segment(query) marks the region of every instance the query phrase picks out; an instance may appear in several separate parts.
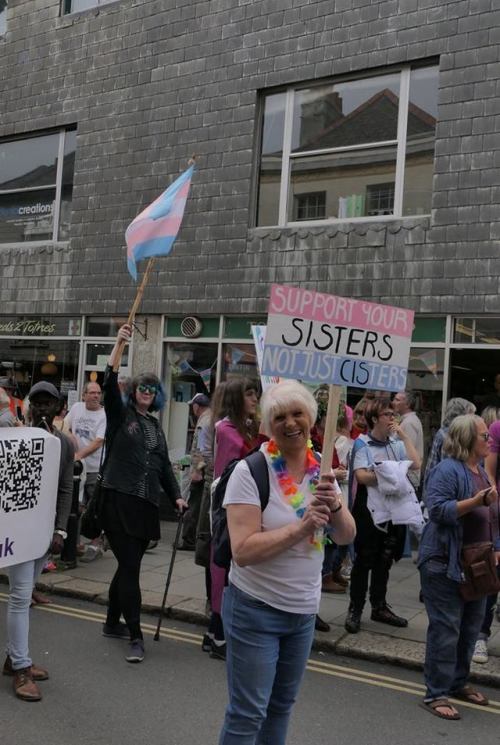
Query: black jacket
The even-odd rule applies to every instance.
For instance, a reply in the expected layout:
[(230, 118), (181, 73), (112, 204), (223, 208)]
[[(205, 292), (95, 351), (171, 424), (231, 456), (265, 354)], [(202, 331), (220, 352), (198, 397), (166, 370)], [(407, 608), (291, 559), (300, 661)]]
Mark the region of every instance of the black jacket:
[(137, 495), (140, 487), (145, 482), (146, 487), (145, 498), (156, 505), (160, 503), (163, 493), (167, 496), (175, 506), (175, 501), (180, 498), (180, 490), (170, 462), (166, 440), (162, 428), (154, 417), (150, 418), (158, 429), (158, 446), (152, 451), (147, 451), (143, 429), (141, 423), (142, 417), (136, 411), (134, 405), (125, 405), (122, 400), (117, 379), (119, 375), (108, 366), (106, 370), (103, 386), (104, 396), (104, 406), (107, 418), (106, 439), (105, 446), (107, 450), (103, 475), (103, 483), (106, 487), (128, 494)]

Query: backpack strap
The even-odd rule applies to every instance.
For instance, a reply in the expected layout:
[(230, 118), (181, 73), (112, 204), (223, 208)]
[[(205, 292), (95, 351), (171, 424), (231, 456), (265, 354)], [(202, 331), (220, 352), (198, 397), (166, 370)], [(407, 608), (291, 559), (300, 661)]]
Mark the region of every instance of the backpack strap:
[(244, 459), (257, 486), (261, 505), (261, 511), (264, 511), (269, 501), (270, 491), (269, 473), (266, 459), (263, 453), (259, 450), (258, 450), (251, 453)]

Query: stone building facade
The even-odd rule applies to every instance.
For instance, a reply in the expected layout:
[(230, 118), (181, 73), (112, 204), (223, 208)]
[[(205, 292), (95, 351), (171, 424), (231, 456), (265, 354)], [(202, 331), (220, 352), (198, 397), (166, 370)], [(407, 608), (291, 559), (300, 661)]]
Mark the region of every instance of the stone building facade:
[[(188, 393), (253, 365), (248, 321), (264, 321), (270, 282), (289, 283), (324, 292), (413, 308), (417, 315), (411, 383), (422, 390), (423, 408), (439, 410), (447, 395), (468, 395), (482, 402), (500, 365), (500, 82), (499, 77), (500, 11), (495, 0), (182, 0), (10, 0), (0, 4), (0, 347), (3, 364), (24, 358), (3, 371), (27, 382), (36, 368), (28, 370), (29, 347), (24, 330), (12, 331), (21, 320), (54, 318), (61, 350), (72, 328), (72, 389), (101, 366), (116, 319), (125, 316), (136, 290), (125, 266), (124, 230), (133, 217), (162, 191), (196, 153), (197, 168), (181, 233), (171, 257), (158, 260), (142, 308), (142, 344), (150, 361), (166, 379), (177, 402), (185, 404)], [(427, 154), (422, 171), (428, 192), (413, 215), (404, 210), (411, 176), (404, 163), (414, 151), (407, 108), (417, 121), (426, 122)], [(333, 212), (324, 213), (325, 192), (356, 161), (363, 182), (355, 194), (335, 192)], [(273, 162), (275, 213), (262, 224), (259, 210), (269, 197), (262, 187), (268, 162)], [(300, 178), (310, 178), (317, 165), (327, 186), (305, 192)], [(195, 339), (186, 338), (182, 318), (199, 318), (202, 328)], [(270, 135), (274, 148), (265, 153), (266, 124), (283, 128), (283, 140)], [(379, 162), (384, 189), (375, 189), (366, 174)], [(422, 77), (417, 105), (412, 100), (413, 75)], [(339, 116), (352, 140), (331, 131)], [(307, 126), (310, 136), (295, 137), (293, 128)], [(435, 100), (433, 113), (422, 104)], [(420, 70), (435, 70), (429, 79)]]

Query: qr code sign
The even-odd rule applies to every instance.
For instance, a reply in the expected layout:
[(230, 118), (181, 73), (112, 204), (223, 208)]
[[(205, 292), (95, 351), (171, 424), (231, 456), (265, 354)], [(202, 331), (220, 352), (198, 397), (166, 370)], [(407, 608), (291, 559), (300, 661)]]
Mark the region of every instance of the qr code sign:
[(32, 509), (37, 506), (40, 493), (45, 442), (43, 438), (35, 438), (28, 440), (20, 438), (14, 439), (0, 439), (0, 483), (2, 487), (0, 495), (0, 508), (7, 513)]

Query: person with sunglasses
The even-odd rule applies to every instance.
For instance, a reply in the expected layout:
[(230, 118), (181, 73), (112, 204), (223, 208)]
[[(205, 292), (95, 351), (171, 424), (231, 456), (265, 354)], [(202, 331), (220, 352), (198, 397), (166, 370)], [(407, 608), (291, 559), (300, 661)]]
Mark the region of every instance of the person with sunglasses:
[[(107, 419), (106, 440), (106, 453), (102, 470), (102, 522), (110, 547), (118, 562), (118, 566), (109, 588), (109, 602), (106, 621), (103, 626), (104, 636), (130, 639), (130, 647), (125, 659), (132, 664), (144, 660), (144, 641), (140, 623), (141, 593), (139, 581), (141, 562), (149, 542), (160, 539), (159, 505), (162, 499), (167, 498), (181, 511), (188, 506), (180, 495), (179, 487), (170, 462), (165, 436), (159, 422), (151, 413), (161, 410), (165, 402), (164, 389), (158, 377), (151, 373), (142, 374), (132, 379), (127, 397), (123, 400), (118, 381), (118, 373), (124, 345), (131, 340), (132, 327), (126, 323), (119, 329), (115, 345), (110, 356), (103, 383), (104, 405)], [(120, 621), (122, 614), (126, 623)]]
[(387, 603), (386, 598), (390, 569), (394, 561), (398, 561), (403, 553), (407, 525), (395, 525), (389, 520), (383, 529), (375, 524), (368, 506), (368, 487), (378, 487), (375, 465), (384, 461), (411, 461), (410, 469), (417, 470), (421, 467), (420, 458), (409, 437), (396, 421), (393, 406), (389, 399), (380, 397), (368, 402), (364, 413), (369, 433), (360, 435), (355, 441), (351, 453), (350, 469), (354, 477), (350, 483), (350, 502), (357, 532), (354, 546), (356, 555), (351, 573), (350, 602), (344, 628), (350, 633), (359, 633), (370, 577), (369, 597), (372, 608), (371, 620), (397, 627), (405, 627), (409, 624), (406, 619), (396, 615)]
[(422, 592), (429, 621), (427, 633), (424, 672), (426, 691), (421, 706), (435, 716), (448, 720), (459, 720), (461, 715), (449, 697), (482, 706), (488, 705), (488, 699), (468, 683), (471, 662), (477, 637), (484, 617), (486, 597), (467, 601), (459, 589), (464, 578), (462, 549), (468, 546), (492, 542), (496, 551), (500, 548), (498, 529), (498, 496), (496, 485), (492, 486), (482, 465), (489, 453), (489, 434), (485, 421), (476, 414), (457, 416), (450, 425), (444, 445), (445, 458), (430, 472), (427, 486), (426, 503), (429, 514), (429, 521), (424, 529), (419, 549), (418, 566), (420, 572)]

